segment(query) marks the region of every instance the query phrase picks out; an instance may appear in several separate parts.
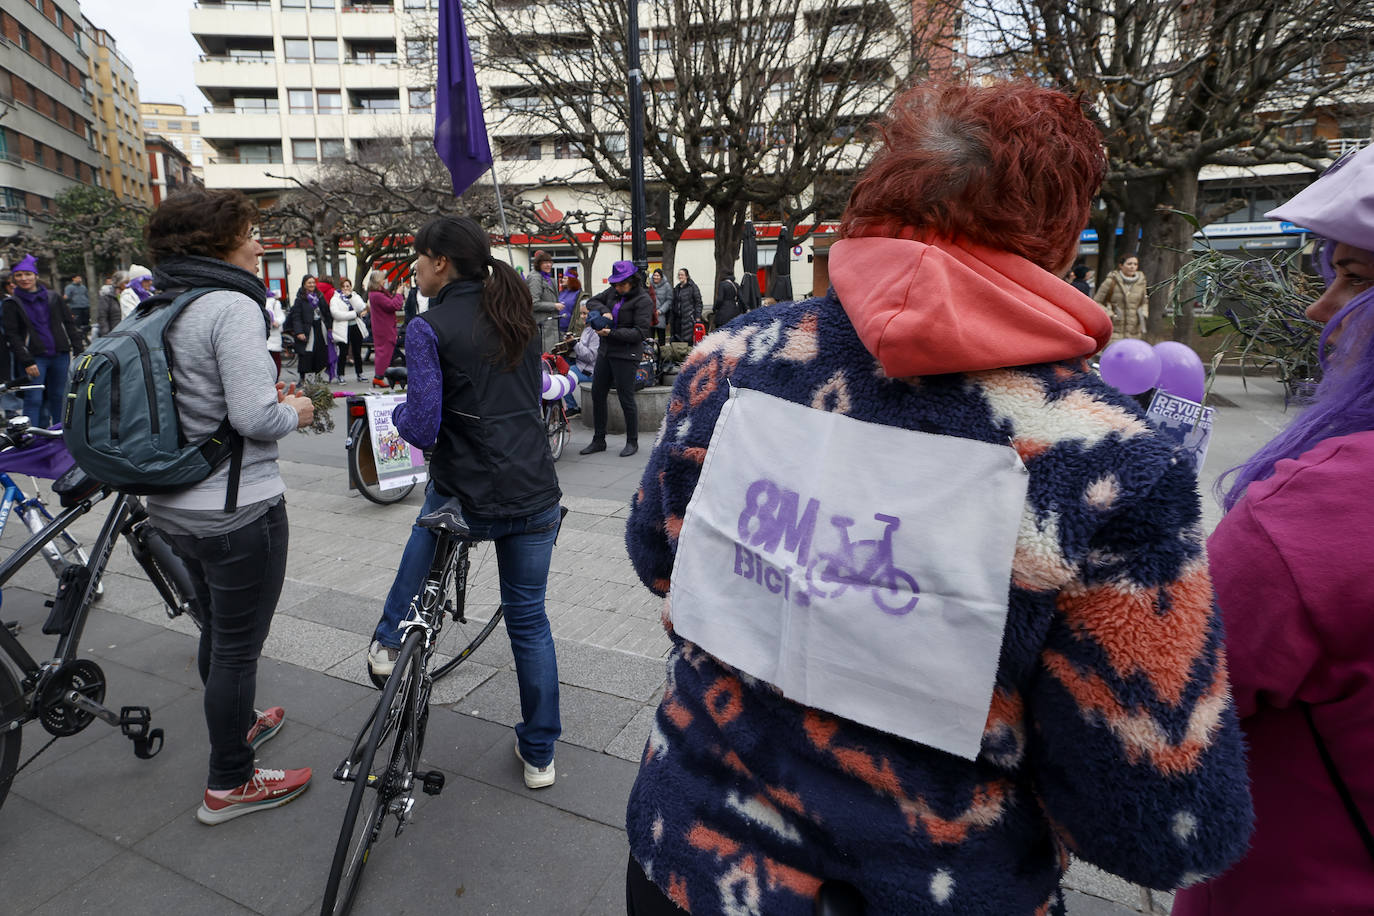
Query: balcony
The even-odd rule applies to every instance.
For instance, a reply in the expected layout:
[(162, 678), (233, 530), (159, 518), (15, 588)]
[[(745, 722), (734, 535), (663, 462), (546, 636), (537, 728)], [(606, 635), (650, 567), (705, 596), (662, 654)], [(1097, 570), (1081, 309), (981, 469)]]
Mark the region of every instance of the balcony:
[(1362, 149), (1370, 145), (1373, 141), (1369, 138), (1346, 138), (1330, 138), (1326, 140), (1328, 155), (1334, 160), (1350, 152)]
[(235, 188), (246, 191), (285, 188), (293, 187), (292, 183), (284, 178), (268, 178), (268, 173), (279, 176), (303, 174), (299, 167), (280, 163), (266, 164), (247, 164), (216, 158), (209, 158), (204, 167), (204, 179), (207, 187), (218, 188)]
[(249, 0), (228, 0), (224, 3), (212, 5), (202, 0), (200, 4), (190, 11), (190, 30), (193, 36), (255, 37), (271, 39), (273, 35), (271, 8), (269, 3), (256, 3)]
[(233, 88), (262, 88), (275, 87), (277, 83), (275, 61), (203, 55), (194, 65), (194, 76), (197, 86)]
[(278, 139), (282, 136), (281, 120), (278, 111), (251, 110), (227, 106), (207, 110), (200, 119), (201, 135), (212, 140), (217, 138), (236, 139)]

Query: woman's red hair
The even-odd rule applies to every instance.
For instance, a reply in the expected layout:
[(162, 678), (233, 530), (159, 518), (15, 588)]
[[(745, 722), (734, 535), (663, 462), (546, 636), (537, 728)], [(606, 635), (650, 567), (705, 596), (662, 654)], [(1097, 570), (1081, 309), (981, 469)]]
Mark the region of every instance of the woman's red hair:
[(912, 235), (911, 231), (970, 242), (1019, 255), (1048, 270), (1056, 271), (1073, 252), (1107, 167), (1099, 132), (1075, 99), (1023, 80), (980, 86), (935, 83), (918, 86), (899, 95), (882, 123), (883, 144), (854, 187), (839, 230), (842, 237)]

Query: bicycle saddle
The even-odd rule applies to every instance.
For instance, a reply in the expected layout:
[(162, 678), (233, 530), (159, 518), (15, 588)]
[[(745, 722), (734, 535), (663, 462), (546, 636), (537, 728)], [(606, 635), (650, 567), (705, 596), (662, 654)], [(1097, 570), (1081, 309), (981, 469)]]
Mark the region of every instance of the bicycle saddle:
[(866, 903), (862, 895), (853, 885), (843, 881), (827, 880), (822, 883), (818, 891), (813, 912), (815, 916), (862, 916), (866, 911)]
[(394, 385), (398, 383), (405, 383), (408, 379), (408, 369), (404, 366), (396, 366), (385, 369), (384, 377), (387, 382)]
[(420, 527), (424, 528), (441, 530), (462, 538), (471, 538), (471, 531), (463, 516), (460, 504), (457, 499), (451, 498), (434, 510), (420, 517), (417, 522)]
[(104, 486), (101, 482), (89, 476), (79, 466), (74, 466), (53, 483), (53, 492), (60, 497), (60, 505), (64, 508), (71, 508), (99, 491)]

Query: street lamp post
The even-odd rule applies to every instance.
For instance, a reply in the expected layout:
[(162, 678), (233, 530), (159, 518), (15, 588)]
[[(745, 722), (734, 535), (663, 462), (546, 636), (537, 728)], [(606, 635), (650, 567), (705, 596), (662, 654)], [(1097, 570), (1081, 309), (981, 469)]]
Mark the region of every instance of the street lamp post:
[[(633, 261), (640, 272), (647, 275), (646, 207), (643, 158), (644, 154), (644, 113), (640, 56), (638, 0), (627, 0), (627, 53), (629, 108), (630, 121), (629, 130), (632, 254)], [(622, 258), (623, 254), (623, 236), (622, 232)]]

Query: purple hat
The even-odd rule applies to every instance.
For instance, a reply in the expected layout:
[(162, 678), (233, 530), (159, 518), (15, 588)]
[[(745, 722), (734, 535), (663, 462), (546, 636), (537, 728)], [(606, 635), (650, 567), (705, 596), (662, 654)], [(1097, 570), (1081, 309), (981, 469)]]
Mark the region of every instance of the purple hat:
[(16, 265), (11, 270), (12, 273), (25, 271), (35, 273), (39, 272), (35, 256), (29, 253)]
[(608, 282), (612, 284), (618, 283), (627, 280), (636, 275), (637, 270), (633, 262), (624, 260), (614, 262)]
[(1339, 160), (1310, 185), (1286, 203), (1266, 214), (1269, 218), (1285, 220), (1311, 230), (1322, 237), (1369, 251), (1374, 251), (1374, 147), (1367, 147)]

